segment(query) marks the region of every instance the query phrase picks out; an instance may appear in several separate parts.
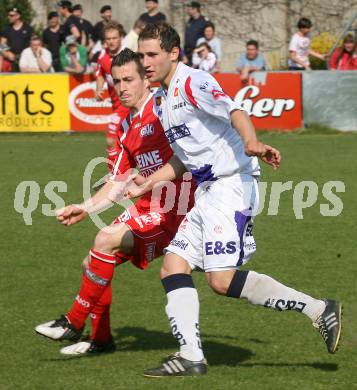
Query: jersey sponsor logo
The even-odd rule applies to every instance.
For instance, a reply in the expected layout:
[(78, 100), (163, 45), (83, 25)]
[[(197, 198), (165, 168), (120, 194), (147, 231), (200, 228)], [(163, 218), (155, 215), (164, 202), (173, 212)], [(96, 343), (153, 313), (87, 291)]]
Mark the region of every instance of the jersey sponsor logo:
[(190, 131), (187, 126), (186, 124), (180, 124), (182, 125), (175, 126), (165, 131), (165, 134), (170, 144), (180, 139), (191, 135)]
[(188, 245), (188, 242), (187, 242), (184, 240), (173, 239), (170, 244), (170, 245), (175, 246), (183, 250), (187, 250), (186, 249)]
[(186, 102), (180, 102), (172, 106), (172, 110), (175, 110), (186, 106)]
[(140, 136), (142, 137), (149, 136), (154, 134), (154, 128), (152, 124), (149, 124), (141, 128), (140, 132)]
[(139, 217), (134, 217), (134, 219), (138, 225), (142, 228), (147, 225), (159, 225), (162, 219), (162, 217), (160, 213), (153, 212), (149, 212), (149, 213), (143, 215), (137, 216)]
[(209, 256), (212, 255), (229, 254), (233, 254), (237, 252), (237, 242), (235, 241), (229, 241), (226, 243), (221, 242), (223, 241), (207, 241), (209, 242), (205, 242), (205, 254)]
[(135, 157), (136, 162), (138, 167), (140, 171), (143, 176), (147, 176), (148, 174), (152, 173), (158, 169), (163, 165), (163, 160), (160, 156), (160, 154), (159, 150), (155, 150), (149, 152), (143, 153), (136, 156)]

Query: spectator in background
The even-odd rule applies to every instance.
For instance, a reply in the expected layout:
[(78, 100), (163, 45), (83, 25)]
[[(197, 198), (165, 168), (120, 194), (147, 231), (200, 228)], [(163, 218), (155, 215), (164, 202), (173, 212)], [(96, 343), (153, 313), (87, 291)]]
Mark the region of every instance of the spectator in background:
[(10, 48), (5, 44), (0, 44), (0, 73), (5, 72), (11, 72), (12, 70), (12, 62), (7, 59), (7, 55), (6, 55), (10, 50)]
[(205, 42), (209, 45), (212, 50), (212, 51), (216, 56), (217, 61), (216, 64), (216, 71), (218, 71), (219, 66), (219, 62), (220, 62), (222, 57), (221, 44), (221, 40), (215, 36), (215, 26), (212, 22), (208, 21), (205, 25), (203, 34), (205, 35), (197, 40), (196, 46), (198, 46), (202, 43)]
[(257, 71), (266, 69), (266, 62), (264, 57), (259, 52), (259, 43), (255, 40), (249, 40), (246, 44), (246, 52), (242, 54), (239, 58), (237, 62), (237, 73), (239, 71), (242, 82), (247, 82), (249, 78), (250, 73)]
[(30, 43), (30, 39), (33, 33), (32, 27), (26, 23), (22, 21), (21, 12), (19, 8), (13, 7), (8, 10), (8, 15), (9, 24), (0, 34), (1, 38), (0, 43), (9, 47), (10, 49), (3, 54), (6, 59), (12, 62), (13, 71), (19, 71), (18, 62), (20, 56), (23, 50), (28, 47)]
[(61, 41), (65, 43), (67, 36), (74, 36), (79, 44), (81, 40), (81, 26), (80, 21), (77, 17), (72, 14), (72, 5), (71, 1), (62, 0), (57, 3), (59, 13), (65, 20), (60, 30), (61, 37)]
[(95, 42), (99, 41), (104, 42), (103, 29), (105, 24), (112, 20), (112, 9), (110, 5), (105, 5), (101, 7), (100, 12), (102, 20), (102, 21), (97, 22), (94, 27), (94, 33), (93, 38), (94, 42)]
[(329, 70), (357, 70), (357, 54), (356, 52), (357, 46), (353, 36), (349, 34), (344, 37), (342, 46), (335, 49), (332, 54), (330, 58), (329, 65)]
[(48, 26), (43, 32), (42, 38), (44, 44), (51, 53), (52, 57), (52, 66), (56, 72), (61, 71), (61, 68), (59, 56), (59, 51), (61, 44), (60, 27), (59, 20), (59, 16), (57, 12), (50, 12), (48, 15)]
[(62, 69), (68, 73), (76, 75), (84, 73), (86, 71), (87, 61), (87, 51), (85, 47), (79, 44), (74, 36), (67, 36), (65, 43), (61, 46), (60, 51), (60, 58)]
[(123, 41), (123, 46), (130, 49), (135, 52), (137, 51), (138, 45), (138, 37), (140, 33), (144, 28), (145, 27), (145, 23), (142, 19), (138, 19), (134, 24), (133, 28), (130, 31), (125, 37)]
[(311, 21), (306, 18), (301, 18), (298, 22), (297, 26), (299, 31), (295, 33), (291, 39), (289, 46), (289, 59), (288, 64), (290, 70), (311, 70), (310, 66), (309, 55), (311, 55), (324, 61), (325, 60), (325, 56), (310, 49), (310, 40), (309, 35), (312, 25)]
[(206, 23), (206, 19), (201, 13), (201, 5), (198, 1), (193, 1), (189, 3), (186, 9), (189, 16), (190, 16), (185, 28), (185, 35), (184, 52), (187, 59), (186, 61), (190, 66), (191, 64), (193, 50), (196, 48), (196, 44), (199, 38), (203, 37), (203, 34)]
[(158, 0), (145, 0), (145, 6), (147, 10), (147, 12), (140, 15), (139, 19), (143, 21), (146, 24), (155, 24), (166, 21), (166, 15), (159, 11), (158, 4)]
[(78, 18), (81, 26), (81, 44), (87, 48), (87, 51), (90, 51), (94, 44), (93, 40), (94, 30), (93, 25), (87, 20), (83, 18), (83, 8), (81, 4), (77, 4), (73, 6), (72, 11), (74, 16)]
[(42, 46), (42, 41), (40, 37), (36, 35), (32, 35), (30, 42), (30, 46), (22, 51), (19, 62), (20, 71), (24, 73), (44, 73), (52, 71), (52, 56), (49, 50), (48, 50)]
[(206, 42), (203, 42), (197, 46), (198, 47), (194, 49), (192, 59), (192, 65), (196, 68), (203, 70), (207, 72), (212, 73), (216, 71), (216, 65), (217, 59), (215, 53), (213, 53), (210, 47)]

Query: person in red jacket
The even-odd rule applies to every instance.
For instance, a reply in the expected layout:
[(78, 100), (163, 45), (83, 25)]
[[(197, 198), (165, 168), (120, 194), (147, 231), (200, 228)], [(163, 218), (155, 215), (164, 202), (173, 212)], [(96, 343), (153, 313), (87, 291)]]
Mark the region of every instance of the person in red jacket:
[(342, 45), (334, 50), (330, 58), (329, 65), (329, 70), (357, 70), (357, 62), (356, 43), (352, 35), (349, 34), (344, 37)]

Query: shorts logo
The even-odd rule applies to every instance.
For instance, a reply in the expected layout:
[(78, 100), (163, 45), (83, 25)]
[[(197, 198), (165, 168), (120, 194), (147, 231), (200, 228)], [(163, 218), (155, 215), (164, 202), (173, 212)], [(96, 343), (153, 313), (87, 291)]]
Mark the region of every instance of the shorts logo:
[(191, 135), (190, 131), (186, 125), (187, 124), (180, 124), (182, 125), (175, 126), (165, 131), (165, 134), (170, 144), (180, 139)]
[(221, 234), (223, 231), (223, 227), (220, 225), (216, 225), (214, 228), (214, 232), (218, 234)]
[(140, 216), (134, 218), (137, 224), (142, 228), (146, 225), (159, 225), (162, 219), (162, 218), (161, 214), (155, 212), (151, 212), (149, 213), (144, 215), (140, 215)]
[(152, 124), (149, 124), (141, 128), (140, 132), (140, 136), (142, 137), (149, 136), (154, 134), (154, 129)]
[(188, 243), (183, 240), (181, 240), (173, 239), (170, 244), (170, 245), (175, 246), (183, 250), (187, 250), (186, 249), (188, 245)]
[(131, 217), (130, 212), (127, 210), (126, 210), (117, 218), (119, 222), (124, 222), (128, 221)]
[(237, 252), (237, 243), (234, 241), (230, 241), (225, 244), (221, 241), (213, 241), (215, 242), (210, 241), (205, 243), (205, 254), (209, 256), (210, 255), (231, 254), (233, 254)]
[(156, 244), (155, 242), (151, 242), (146, 244), (146, 257), (149, 262), (150, 262), (154, 259), (155, 253), (155, 248)]

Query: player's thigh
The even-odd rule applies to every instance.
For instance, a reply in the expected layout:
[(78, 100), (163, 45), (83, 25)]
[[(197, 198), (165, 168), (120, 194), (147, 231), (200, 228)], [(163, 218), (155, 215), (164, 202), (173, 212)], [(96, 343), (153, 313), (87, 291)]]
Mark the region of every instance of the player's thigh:
[(108, 253), (114, 253), (118, 251), (130, 254), (132, 252), (134, 245), (134, 238), (132, 233), (129, 227), (124, 223), (119, 223), (108, 226), (100, 230), (95, 239), (94, 246), (95, 250), (102, 251)]
[(192, 268), (186, 260), (182, 257), (174, 253), (168, 252), (165, 255), (161, 269), (160, 273), (161, 279), (174, 274), (184, 273), (182, 274), (191, 274), (192, 272)]

